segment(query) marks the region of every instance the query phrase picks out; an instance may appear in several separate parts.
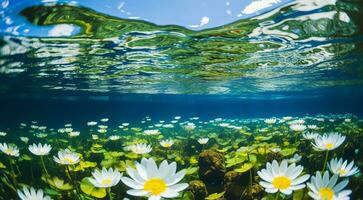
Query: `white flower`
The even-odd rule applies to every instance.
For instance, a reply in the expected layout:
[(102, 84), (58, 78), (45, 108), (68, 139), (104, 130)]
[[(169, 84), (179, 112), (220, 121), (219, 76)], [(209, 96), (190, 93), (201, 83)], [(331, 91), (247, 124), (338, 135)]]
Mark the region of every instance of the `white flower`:
[(348, 161), (347, 160), (343, 162), (343, 160), (342, 158), (338, 160), (339, 159), (333, 158), (328, 165), (329, 168), (332, 173), (335, 174), (339, 175), (339, 177), (346, 177), (351, 176), (359, 172), (359, 171), (358, 167), (354, 166), (354, 161), (351, 161), (348, 165)]
[(89, 126), (93, 126), (97, 125), (97, 122), (93, 121), (89, 121), (91, 122), (87, 122), (88, 127)]
[(304, 133), (302, 134), (303, 138), (305, 138), (307, 140), (312, 140), (319, 136), (320, 135), (316, 133), (312, 133), (308, 132), (309, 133)]
[(180, 171), (176, 173), (177, 166), (175, 162), (168, 164), (167, 160), (162, 161), (159, 167), (156, 165), (155, 161), (151, 158), (148, 159), (142, 158), (141, 163), (135, 162), (136, 169), (131, 168), (129, 167), (126, 169), (127, 173), (131, 178), (126, 177), (122, 177), (121, 179), (123, 183), (132, 188), (132, 189), (127, 191), (128, 194), (134, 196), (146, 196), (150, 200), (159, 200), (162, 198), (175, 198), (179, 196), (179, 192), (186, 189), (189, 185), (186, 183), (177, 183), (182, 180), (185, 175), (185, 170)]
[(294, 156), (292, 158), (288, 159), (288, 163), (296, 163), (300, 161), (302, 157), (303, 156), (297, 155), (299, 154), (294, 154)]
[(80, 135), (80, 132), (78, 131), (71, 131), (73, 132), (69, 132), (68, 135), (71, 137), (76, 137)]
[(63, 130), (67, 133), (69, 133), (73, 131), (73, 128), (69, 127), (67, 128), (66, 128)]
[(298, 120), (294, 120), (287, 123), (289, 124), (305, 124), (305, 120), (301, 119), (296, 119)]
[(326, 120), (323, 118), (316, 118), (316, 120), (320, 122), (324, 122)]
[(181, 119), (181, 116), (176, 116), (173, 118), (177, 120)]
[(174, 125), (172, 124), (166, 124), (162, 126), (165, 128), (174, 128)]
[(227, 127), (231, 125), (228, 123), (219, 123), (218, 126), (223, 127)]
[(31, 145), (28, 147), (29, 151), (35, 155), (40, 156), (48, 155), (52, 148), (51, 145), (47, 144), (42, 145), (40, 142), (38, 145), (36, 144)]
[(130, 125), (128, 124), (130, 123), (122, 123), (121, 125), (125, 127)]
[(160, 141), (160, 145), (166, 148), (170, 148), (174, 143), (174, 141), (170, 139), (166, 140), (164, 140)]
[(107, 118), (103, 118), (99, 121), (104, 122), (108, 122), (110, 120)]
[(276, 148), (271, 148), (270, 150), (275, 153), (277, 153), (281, 151), (281, 148), (275, 147)]
[(200, 138), (199, 140), (198, 138), (198, 143), (203, 145), (207, 143), (208, 143), (209, 139), (210, 138)]
[(107, 131), (107, 129), (100, 128), (99, 130), (98, 128), (98, 132), (101, 133), (106, 133)]
[(185, 130), (190, 131), (194, 130), (196, 127), (197, 126), (193, 123), (190, 122), (188, 123), (187, 124), (183, 126)]
[(140, 144), (136, 144), (132, 145), (129, 147), (131, 151), (137, 154), (146, 154), (151, 152), (152, 150), (152, 149), (151, 145), (147, 145), (147, 144), (142, 143)]
[(349, 195), (351, 194), (351, 190), (343, 190), (347, 185), (348, 184), (348, 180), (341, 181), (341, 182), (337, 184), (338, 176), (334, 174), (330, 179), (329, 175), (329, 171), (325, 171), (323, 177), (319, 171), (316, 174), (316, 176), (312, 176), (311, 181), (312, 182), (307, 183), (307, 185), (310, 190), (308, 194), (311, 197), (315, 200), (348, 200), (350, 199)]
[(95, 187), (100, 188), (107, 188), (112, 187), (118, 184), (122, 176), (122, 174), (116, 169), (111, 168), (107, 170), (106, 168), (103, 168), (102, 171), (101, 171), (97, 169), (93, 172), (92, 173), (93, 178), (88, 178), (88, 179)]
[(121, 137), (117, 135), (113, 135), (109, 137), (110, 140), (115, 141), (120, 139)]
[(272, 164), (268, 162), (265, 169), (261, 169), (263, 170), (257, 172), (262, 179), (262, 181), (260, 181), (260, 185), (264, 187), (266, 192), (271, 193), (275, 193), (279, 191), (286, 195), (290, 195), (294, 190), (298, 190), (303, 188), (306, 186), (303, 183), (309, 179), (310, 175), (304, 175), (299, 177), (299, 176), (303, 170), (303, 166), (292, 164), (288, 166), (287, 160), (283, 160), (280, 165), (278, 163), (275, 159)]
[(157, 135), (161, 134), (159, 130), (155, 129), (151, 129), (153, 130), (145, 130), (142, 132), (146, 135)]
[(290, 116), (286, 116), (282, 118), (284, 121), (288, 121), (292, 119), (294, 119)]
[(271, 125), (275, 123), (276, 123), (277, 120), (274, 118), (268, 118), (270, 119), (266, 119), (263, 121), (267, 124)]
[(328, 151), (333, 150), (338, 147), (344, 142), (345, 138), (345, 137), (338, 133), (334, 133), (330, 134), (324, 134), (323, 136), (319, 136), (314, 139), (314, 143), (312, 144), (317, 150), (322, 151)]
[(80, 158), (78, 154), (70, 151), (69, 149), (64, 149), (66, 150), (62, 150), (58, 151), (58, 157), (54, 156), (53, 157), (54, 161), (60, 164), (65, 165), (70, 165), (77, 164), (80, 160)]
[(8, 134), (5, 132), (1, 132), (0, 130), (0, 136), (6, 136)]
[(290, 127), (291, 130), (298, 132), (304, 131), (307, 127), (303, 124), (291, 124)]
[(0, 150), (7, 155), (15, 157), (18, 157), (19, 155), (19, 148), (18, 150), (17, 146), (13, 145), (9, 145), (5, 143), (0, 143)]
[(92, 134), (92, 139), (95, 140), (99, 139), (99, 136), (94, 134)]
[(28, 143), (29, 142), (29, 138), (27, 137), (20, 137), (20, 140), (25, 143)]
[(23, 187), (23, 190), (17, 190), (18, 195), (21, 200), (51, 200), (51, 198), (49, 196), (45, 195), (42, 189), (37, 190), (37, 192), (32, 186), (29, 191), (29, 189), (25, 187)]
[(317, 130), (318, 128), (318, 126), (316, 125), (308, 125), (307, 127), (312, 130)]

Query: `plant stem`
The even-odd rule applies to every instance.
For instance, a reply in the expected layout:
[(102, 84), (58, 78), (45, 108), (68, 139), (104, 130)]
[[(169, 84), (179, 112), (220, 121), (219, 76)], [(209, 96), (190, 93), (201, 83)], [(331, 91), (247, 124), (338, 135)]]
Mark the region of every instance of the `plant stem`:
[(322, 174), (323, 173), (326, 167), (327, 162), (328, 158), (329, 151), (327, 149), (324, 162), (322, 170)]
[(40, 155), (41, 162), (44, 170), (48, 178), (49, 177), (50, 177), (48, 172), (45, 166), (44, 160), (42, 155), (41, 157)]
[(252, 169), (249, 170), (250, 178), (250, 185), (252, 188)]
[(109, 200), (110, 200), (114, 199), (112, 197), (111, 188), (110, 187), (106, 189), (109, 197)]
[(279, 192), (277, 192), (275, 198), (275, 200), (278, 200), (279, 196)]
[(11, 173), (11, 175), (13, 183), (15, 188), (17, 188), (17, 185), (16, 176), (12, 162), (12, 159), (9, 157), (11, 156), (8, 157), (11, 170), (12, 175)]
[(73, 185), (75, 189), (75, 193), (76, 197), (80, 199), (78, 188), (75, 181), (73, 181), (73, 180), (70, 173), (69, 167), (67, 164), (66, 168), (66, 172), (68, 177), (70, 181)]

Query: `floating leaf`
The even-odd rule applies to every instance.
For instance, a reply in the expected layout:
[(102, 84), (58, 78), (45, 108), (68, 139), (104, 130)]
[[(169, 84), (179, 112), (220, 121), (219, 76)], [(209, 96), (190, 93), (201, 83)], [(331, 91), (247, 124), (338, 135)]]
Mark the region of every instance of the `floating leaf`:
[(27, 161), (32, 160), (32, 157), (28, 156), (30, 155), (24, 154), (20, 157), (20, 160), (26, 160)]
[(186, 175), (190, 175), (196, 173), (198, 171), (198, 167), (190, 167), (185, 169)]
[(214, 200), (221, 199), (223, 196), (225, 192), (220, 192), (222, 193), (214, 193), (205, 198), (205, 200)]
[(292, 147), (294, 148), (286, 148), (281, 150), (280, 153), (281, 155), (287, 157), (285, 156), (289, 156), (295, 153), (296, 152), (296, 148)]
[(88, 177), (86, 177), (82, 179), (80, 186), (81, 190), (86, 194), (97, 198), (104, 198), (106, 196), (106, 192), (105, 188), (97, 188), (95, 187), (89, 182)]
[(1, 161), (0, 164), (0, 169), (6, 169), (6, 167)]
[(52, 186), (58, 189), (63, 190), (69, 190), (73, 188), (73, 186), (71, 184), (67, 183), (63, 180), (57, 177), (49, 178), (44, 177), (46, 176), (42, 176), (42, 180), (48, 183)]
[(88, 168), (92, 168), (97, 166), (97, 163), (96, 162), (84, 161), (80, 161), (80, 162), (75, 168), (73, 171), (83, 171)]
[(241, 167), (234, 170), (234, 171), (242, 173), (247, 171), (251, 169), (254, 165), (253, 163), (249, 162), (248, 163), (244, 163)]
[(197, 164), (198, 162), (197, 158), (195, 157), (197, 156), (192, 156), (190, 159), (190, 164)]
[(254, 138), (256, 139), (254, 140), (261, 141), (266, 141), (272, 138), (272, 136), (264, 137), (266, 136), (258, 136)]

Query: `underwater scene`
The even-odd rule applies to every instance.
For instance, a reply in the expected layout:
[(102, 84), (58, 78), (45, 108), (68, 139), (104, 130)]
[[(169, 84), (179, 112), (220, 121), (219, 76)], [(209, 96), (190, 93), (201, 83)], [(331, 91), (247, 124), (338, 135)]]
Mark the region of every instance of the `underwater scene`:
[(0, 200), (158, 200), (163, 199), (196, 200), (363, 200), (363, 0), (108, 0), (0, 0)]

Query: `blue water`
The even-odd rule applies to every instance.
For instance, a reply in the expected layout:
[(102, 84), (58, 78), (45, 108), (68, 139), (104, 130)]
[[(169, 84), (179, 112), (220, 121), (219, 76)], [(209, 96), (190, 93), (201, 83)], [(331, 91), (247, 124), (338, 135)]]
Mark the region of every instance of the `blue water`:
[[(363, 141), (363, 1), (323, 0), (230, 0), (226, 1), (216, 0), (151, 1), (119, 0), (100, 1), (92, 0), (2, 0), (0, 6), (0, 200), (17, 199), (21, 196), (17, 190), (23, 186), (40, 189), (53, 199), (136, 199), (127, 191), (129, 185), (120, 183), (108, 190), (86, 183), (93, 171), (100, 167), (114, 168), (127, 176), (126, 168), (145, 158), (154, 159), (159, 164), (164, 160), (177, 163), (178, 170), (185, 169), (189, 173), (181, 180), (190, 185), (175, 200), (196, 200), (221, 195), (215, 200), (258, 199), (268, 200), (275, 199), (310, 200), (308, 189), (294, 191), (291, 196), (280, 191), (276, 195), (269, 193), (260, 182), (264, 178), (257, 173), (273, 161), (295, 163), (304, 166), (303, 174), (315, 175), (319, 171), (329, 171), (326, 164), (328, 159), (339, 158), (354, 161), (358, 171), (349, 178), (336, 178), (340, 181), (349, 180), (350, 199), (362, 200)], [(80, 155), (81, 162), (68, 165), (60, 163), (52, 157), (63, 153), (64, 148)], [(28, 149), (32, 143), (50, 144), (53, 150), (40, 158)], [(319, 142), (329, 136), (340, 138), (322, 146), (322, 151), (316, 151)], [(140, 144), (151, 145), (152, 151), (139, 153), (135, 146)], [(65, 189), (53, 183), (58, 178), (70, 184), (71, 189)], [(165, 139), (174, 141), (173, 146), (166, 147), (159, 143)], [(339, 140), (345, 140), (332, 150), (331, 145)], [(160, 131), (148, 136), (149, 131)], [(207, 144), (199, 141), (207, 138)], [(9, 150), (5, 146), (15, 147)]]

